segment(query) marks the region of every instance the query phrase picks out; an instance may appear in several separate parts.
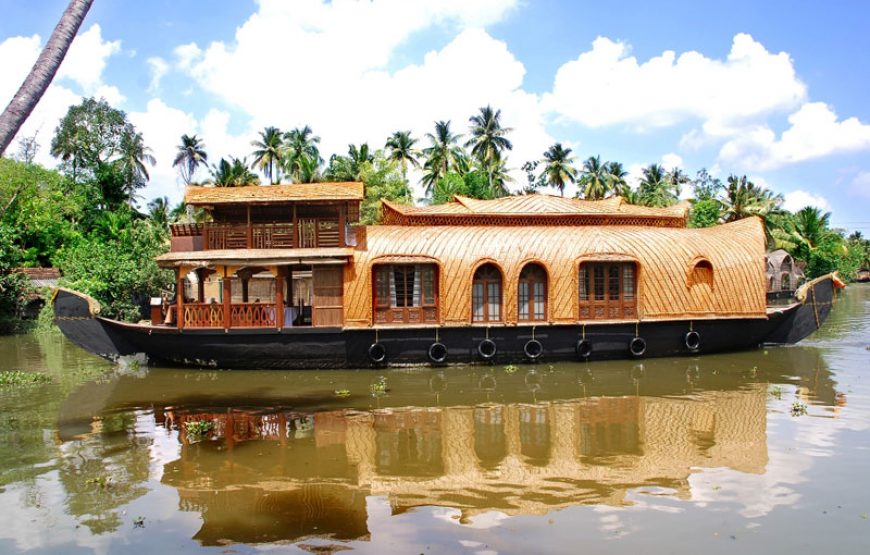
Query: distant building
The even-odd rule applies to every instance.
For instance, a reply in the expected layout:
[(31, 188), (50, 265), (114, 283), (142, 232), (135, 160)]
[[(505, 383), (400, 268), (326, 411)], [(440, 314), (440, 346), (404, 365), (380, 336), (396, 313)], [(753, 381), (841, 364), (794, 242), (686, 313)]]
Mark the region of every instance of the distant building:
[(778, 249), (767, 254), (766, 259), (766, 272), (768, 288), (768, 293), (789, 292), (796, 290), (801, 283), (806, 279), (803, 270), (795, 262), (792, 256), (782, 249)]

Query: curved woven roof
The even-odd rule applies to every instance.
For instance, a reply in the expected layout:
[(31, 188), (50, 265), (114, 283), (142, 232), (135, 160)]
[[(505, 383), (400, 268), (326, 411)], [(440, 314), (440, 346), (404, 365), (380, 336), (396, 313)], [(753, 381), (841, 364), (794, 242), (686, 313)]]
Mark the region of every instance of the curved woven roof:
[(555, 222), (559, 225), (606, 224), (653, 225), (667, 227), (685, 227), (689, 206), (686, 202), (665, 208), (654, 208), (628, 204), (620, 196), (597, 201), (591, 201), (540, 194), (527, 195), (511, 196), (488, 200), (475, 199), (456, 195), (453, 201), (445, 204), (418, 207), (383, 201), (384, 222), (393, 225), (472, 225), (484, 223), (499, 225), (528, 225), (532, 221), (540, 223)]
[[(381, 257), (430, 256), (437, 260), (440, 267), (440, 313), (443, 324), (467, 325), (471, 318), (470, 290), (474, 269), (483, 261), (493, 262), (503, 270), (505, 321), (517, 321), (516, 283), (524, 264), (534, 261), (545, 267), (549, 277), (549, 320), (555, 323), (578, 322), (578, 275), (580, 262), (620, 258), (636, 260), (638, 265), (638, 311), (641, 320), (685, 318), (765, 317), (766, 283), (764, 270), (765, 240), (761, 220), (752, 218), (707, 229), (657, 228), (642, 226), (534, 226), (514, 227), (492, 226), (374, 226), (368, 228), (367, 250), (357, 250), (346, 278), (346, 326), (367, 326), (371, 324), (372, 292), (372, 267)], [(713, 286), (702, 283), (692, 285), (687, 278), (695, 262), (701, 259), (709, 261), (713, 268)]]
[(361, 201), (364, 196), (364, 184), (357, 182), (289, 184), (273, 185), (253, 185), (238, 187), (192, 186), (185, 187), (185, 203), (192, 205), (206, 205), (244, 203), (268, 203), (302, 201), (343, 201), (352, 200)]

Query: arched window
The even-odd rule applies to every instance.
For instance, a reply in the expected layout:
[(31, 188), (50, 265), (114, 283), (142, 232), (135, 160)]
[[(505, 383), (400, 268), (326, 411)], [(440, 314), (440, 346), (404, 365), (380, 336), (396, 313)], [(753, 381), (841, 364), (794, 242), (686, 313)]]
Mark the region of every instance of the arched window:
[(547, 276), (545, 271), (540, 265), (532, 263), (525, 266), (520, 275), (518, 289), (518, 321), (547, 321)]
[(791, 281), (791, 277), (790, 273), (784, 272), (781, 275), (781, 291), (791, 291), (792, 289)]
[(791, 274), (793, 267), (793, 262), (791, 256), (785, 256), (781, 264), (781, 272)]
[(700, 284), (705, 284), (712, 288), (713, 286), (713, 269), (712, 264), (707, 260), (703, 259), (696, 262), (691, 271), (691, 275), (689, 277), (689, 287)]
[(472, 291), (472, 322), (497, 322), (502, 320), (502, 278), (501, 273), (495, 265), (487, 263), (479, 267), (473, 276)]

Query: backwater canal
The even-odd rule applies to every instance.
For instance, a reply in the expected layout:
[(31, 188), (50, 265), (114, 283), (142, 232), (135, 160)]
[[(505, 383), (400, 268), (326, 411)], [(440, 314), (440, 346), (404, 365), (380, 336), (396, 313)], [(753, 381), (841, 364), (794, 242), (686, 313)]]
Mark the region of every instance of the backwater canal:
[(89, 355), (57, 335), (0, 337), (0, 369), (45, 373), (51, 383), (0, 388), (0, 553), (329, 553), (346, 550), (356, 553), (869, 553), (870, 544), (870, 287), (855, 285), (844, 291), (824, 328), (799, 345), (719, 356), (582, 364), (341, 371), (210, 371), (113, 365)]

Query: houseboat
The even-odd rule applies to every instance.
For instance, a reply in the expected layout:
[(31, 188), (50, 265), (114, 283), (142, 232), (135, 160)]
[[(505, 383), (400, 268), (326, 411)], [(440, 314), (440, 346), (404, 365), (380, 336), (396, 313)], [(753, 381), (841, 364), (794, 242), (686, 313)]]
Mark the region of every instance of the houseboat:
[(833, 274), (803, 284), (792, 303), (768, 307), (764, 230), (760, 220), (751, 218), (706, 229), (687, 228), (687, 203), (667, 208), (636, 207), (617, 197), (592, 202), (546, 195), (529, 195), (480, 200), (457, 196), (451, 203), (429, 206), (408, 206), (382, 201), (382, 225), (359, 225), (362, 183), (319, 183), (228, 188), (189, 186), (184, 201), (209, 213), (209, 223), (172, 225), (171, 251), (156, 258), (159, 265), (176, 273), (175, 297), (155, 310), (151, 322), (133, 324), (100, 317), (98, 303), (78, 292), (60, 289), (53, 298), (56, 321), (67, 337), (87, 350), (107, 358), (143, 352), (155, 363), (222, 368), (317, 368), (397, 365), (607, 359), (694, 355), (797, 342), (822, 325), (831, 308), (839, 281)]

